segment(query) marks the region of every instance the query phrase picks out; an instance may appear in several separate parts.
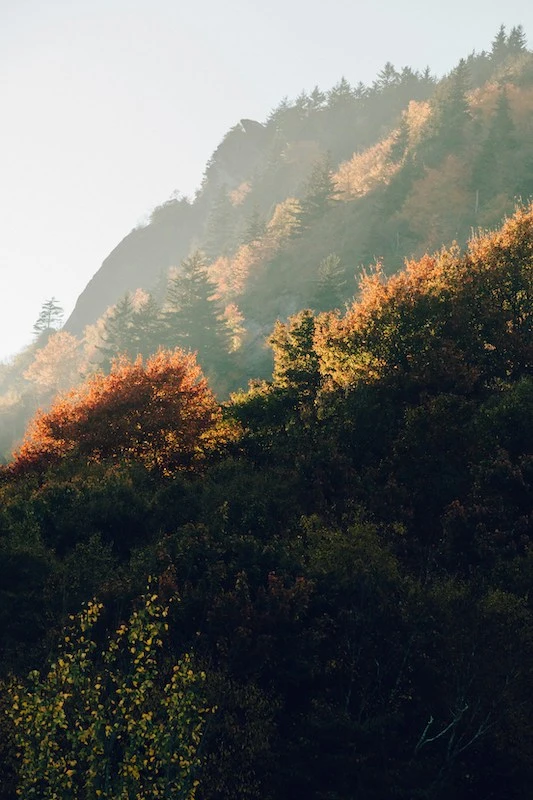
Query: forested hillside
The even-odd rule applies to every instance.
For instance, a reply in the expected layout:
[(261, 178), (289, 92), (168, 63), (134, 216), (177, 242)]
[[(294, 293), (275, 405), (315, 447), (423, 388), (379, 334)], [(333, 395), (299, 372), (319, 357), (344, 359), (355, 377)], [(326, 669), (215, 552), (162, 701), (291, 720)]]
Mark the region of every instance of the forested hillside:
[(0, 373), (0, 449), (7, 458), (33, 412), (60, 392), (97, 370), (108, 371), (114, 354), (149, 356), (160, 346), (192, 349), (221, 399), (254, 378), (268, 378), (273, 362), (264, 344), (275, 323), (308, 306), (319, 311), (342, 307), (353, 298), (362, 269), (379, 261), (387, 275), (398, 271), (406, 258), (418, 257), (454, 240), (464, 247), (474, 229), (498, 226), (520, 198), (526, 201), (533, 191), (533, 60), (521, 27), (498, 31), (488, 52), (472, 53), (444, 78), (387, 63), (370, 87), (343, 79), (328, 91), (303, 92), (294, 100), (283, 100), (264, 123), (243, 119), (226, 135), (207, 165), (202, 185), (194, 199), (175, 197), (153, 211), (149, 223), (132, 231), (112, 252), (81, 295), (74, 311), (59, 333), (53, 325)]
[(533, 780), (533, 204), (533, 62), (521, 28), (498, 32), (489, 53), (472, 54), (441, 80), (387, 64), (371, 88), (342, 81), (328, 93), (316, 90), (281, 104), (264, 124), (242, 119), (214, 153), (195, 201), (175, 198), (155, 211), (149, 224), (131, 233), (107, 259), (64, 326), (59, 301), (46, 301), (36, 322), (34, 344), (0, 369), (0, 433), (6, 458), (0, 469), (0, 800), (23, 798), (74, 800), (175, 797), (202, 800), (467, 800), (528, 798)]
[[(379, 267), (363, 276), (358, 298), (343, 313), (300, 311), (272, 331), (273, 377), (219, 405), (190, 353), (164, 350), (144, 361), (116, 360), (108, 376), (101, 374), (63, 396), (35, 418), (12, 462), (0, 473), (2, 683), (1, 797), (14, 797), (17, 745), (25, 755), (19, 771), (23, 797), (140, 797), (373, 799), (527, 797), (532, 781), (533, 548), (533, 206), (517, 211), (499, 232), (474, 237), (463, 255), (456, 246), (413, 261), (389, 279)], [(93, 595), (99, 599), (76, 621), (74, 617)]]

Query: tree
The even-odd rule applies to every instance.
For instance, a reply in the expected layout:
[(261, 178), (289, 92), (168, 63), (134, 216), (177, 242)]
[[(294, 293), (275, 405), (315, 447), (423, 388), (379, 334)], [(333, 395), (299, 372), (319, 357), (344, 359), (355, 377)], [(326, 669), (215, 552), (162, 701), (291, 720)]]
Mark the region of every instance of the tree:
[(306, 309), (291, 317), (285, 325), (278, 320), (268, 341), (273, 350), (274, 360), (273, 382), (275, 386), (285, 389), (295, 390), (302, 399), (312, 402), (320, 383), (319, 360), (314, 348), (315, 318), (311, 310)]
[[(393, 64), (389, 61), (384, 66), (382, 70), (378, 74), (378, 76), (373, 85), (377, 91), (382, 92), (385, 90), (398, 85), (400, 81), (400, 75), (395, 68)], [(405, 75), (406, 78), (412, 76)]]
[(9, 713), (16, 726), (15, 740), (21, 755), (18, 794), (26, 800), (114, 800), (130, 798), (175, 798), (193, 800), (198, 785), (197, 772), (200, 762), (197, 753), (209, 709), (205, 707), (201, 690), (206, 674), (193, 671), (190, 656), (186, 654), (171, 670), (166, 669), (162, 657), (163, 637), (169, 629), (165, 619), (169, 609), (161, 606), (156, 594), (142, 596), (140, 605), (127, 622), (121, 625), (102, 651), (97, 644), (96, 628), (103, 610), (102, 603), (90, 602), (78, 616), (62, 643), (58, 657), (42, 678), (37, 671), (30, 673), (28, 684), (19, 684), (11, 689), (12, 706)]
[(55, 297), (53, 297), (43, 304), (39, 315), (33, 327), (34, 334), (37, 338), (43, 334), (53, 330), (57, 330), (61, 325), (64, 313), (63, 309), (58, 303)]
[(503, 63), (507, 57), (508, 51), (507, 39), (505, 26), (502, 23), (492, 43), (490, 58), (493, 64), (497, 66)]
[(58, 331), (50, 336), (45, 346), (36, 351), (34, 360), (24, 372), (24, 377), (35, 385), (40, 391), (57, 393), (69, 389), (80, 381), (83, 367), (82, 362), (81, 344), (73, 335), (65, 331)]
[(161, 308), (154, 296), (139, 289), (134, 296), (134, 309), (132, 319), (132, 344), (135, 355), (140, 354), (145, 358), (154, 354), (161, 345), (163, 340), (163, 324)]
[(516, 156), (515, 137), (515, 128), (511, 115), (509, 102), (506, 90), (502, 88), (499, 94), (494, 114), (490, 122), (488, 133), (473, 164), (472, 179), (472, 188), (478, 193), (483, 204), (504, 187), (510, 195), (518, 176), (513, 168)]
[(305, 186), (305, 193), (301, 203), (301, 213), (300, 217), (302, 225), (307, 226), (311, 225), (324, 214), (331, 205), (335, 190), (335, 186), (332, 175), (332, 168), (330, 159), (328, 155), (325, 155), (314, 163), (310, 176)]
[(266, 230), (266, 223), (260, 212), (258, 205), (254, 204), (251, 212), (245, 221), (245, 227), (242, 238), (242, 244), (251, 244), (261, 239)]
[(338, 255), (332, 253), (319, 263), (315, 294), (317, 310), (321, 311), (325, 311), (340, 307), (344, 298), (344, 291), (346, 284), (345, 270)]
[(344, 76), (339, 81), (327, 94), (328, 108), (333, 109), (350, 107), (354, 105), (354, 94), (351, 86)]
[(70, 457), (99, 461), (107, 459), (142, 463), (148, 468), (165, 473), (196, 468), (207, 455), (228, 439), (229, 428), (222, 424), (221, 411), (193, 355), (178, 350), (160, 351), (144, 363), (141, 356), (133, 362), (125, 358), (115, 361), (108, 376), (100, 374), (91, 376), (86, 383), (57, 400), (48, 412), (38, 412), (29, 426), (24, 440), (10, 468), (17, 473), (29, 468), (41, 470), (63, 458)]
[(315, 111), (324, 107), (326, 101), (326, 97), (325, 93), (321, 91), (316, 84), (309, 97), (309, 101), (310, 109)]
[(239, 241), (236, 229), (237, 217), (236, 212), (228, 196), (227, 185), (222, 185), (215, 197), (210, 210), (203, 239), (203, 249), (211, 259), (221, 256), (229, 256), (234, 250)]
[(205, 257), (202, 252), (197, 251), (181, 262), (180, 268), (169, 281), (164, 313), (165, 337), (165, 345), (172, 347), (179, 346), (186, 350), (197, 351), (199, 360), (203, 368), (212, 375), (221, 375), (227, 365), (228, 354), (230, 349), (230, 334), (223, 316), (223, 310), (215, 298), (217, 287), (210, 281)]
[(510, 55), (513, 56), (520, 55), (527, 52), (527, 39), (522, 25), (519, 25), (512, 28), (507, 40), (507, 45)]
[(134, 310), (131, 295), (127, 292), (115, 305), (108, 309), (103, 319), (103, 332), (101, 336), (102, 343), (97, 348), (103, 355), (101, 366), (105, 371), (109, 371), (113, 360), (120, 355), (127, 355), (132, 356), (137, 354), (132, 352), (134, 348), (133, 333), (133, 318)]
[(447, 153), (457, 152), (463, 143), (466, 124), (470, 117), (467, 93), (470, 87), (470, 78), (467, 64), (465, 60), (461, 59), (457, 67), (439, 84), (432, 101), (432, 113), (427, 126), (427, 138), (426, 155), (430, 157), (432, 167)]

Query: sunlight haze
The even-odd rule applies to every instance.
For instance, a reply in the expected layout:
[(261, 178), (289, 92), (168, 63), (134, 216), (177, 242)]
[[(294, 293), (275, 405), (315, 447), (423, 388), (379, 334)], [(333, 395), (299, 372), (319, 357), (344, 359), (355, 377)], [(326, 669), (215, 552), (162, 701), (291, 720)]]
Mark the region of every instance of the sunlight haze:
[(292, 98), (316, 85), (327, 91), (344, 75), (351, 83), (371, 83), (386, 61), (443, 75), (470, 51), (488, 49), (500, 25), (523, 25), (531, 46), (533, 5), (525, 0), (431, 3), (416, 0), (361, 3), (272, 0), (269, 4), (241, 0), (184, 2), (127, 0), (47, 0), (0, 0), (1, 97), (4, 114), (0, 134), (0, 284), (5, 307), (0, 319), (0, 360), (9, 357), (30, 341), (33, 324), (44, 301), (55, 296), (69, 315), (80, 292), (120, 240), (176, 190), (191, 197), (200, 185), (206, 163), (228, 129), (244, 117), (263, 121), (284, 96)]

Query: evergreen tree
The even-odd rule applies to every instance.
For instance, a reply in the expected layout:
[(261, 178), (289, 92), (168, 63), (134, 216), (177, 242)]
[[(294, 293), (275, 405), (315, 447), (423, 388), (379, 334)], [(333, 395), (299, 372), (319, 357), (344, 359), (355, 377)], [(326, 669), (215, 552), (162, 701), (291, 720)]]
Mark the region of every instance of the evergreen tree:
[(432, 104), (432, 115), (427, 128), (426, 148), (422, 147), (422, 151), (429, 165), (436, 165), (442, 157), (450, 152), (457, 152), (463, 144), (466, 125), (470, 117), (469, 106), (467, 96), (470, 86), (470, 82), (468, 68), (465, 60), (461, 59), (458, 65), (447, 78), (443, 80), (435, 92)]
[(249, 244), (260, 239), (264, 235), (266, 228), (265, 221), (260, 212), (258, 205), (254, 204), (251, 212), (245, 222), (245, 227), (242, 239), (242, 244)]
[(236, 216), (234, 208), (229, 200), (227, 186), (220, 187), (212, 205), (208, 218), (203, 239), (203, 249), (209, 259), (214, 259), (220, 256), (230, 256), (237, 245), (236, 226)]
[(329, 155), (325, 155), (314, 163), (309, 179), (306, 184), (305, 189), (305, 193), (301, 203), (302, 210), (300, 218), (301, 223), (304, 227), (311, 225), (324, 214), (331, 205), (335, 190), (334, 183), (332, 177), (332, 168)]
[(327, 94), (328, 108), (332, 109), (337, 108), (342, 108), (348, 106), (353, 106), (354, 98), (353, 90), (350, 84), (343, 75), (341, 79)]
[(133, 320), (134, 310), (130, 293), (126, 293), (107, 313), (104, 317), (104, 330), (101, 336), (102, 344), (97, 348), (102, 354), (103, 358), (101, 365), (105, 372), (109, 370), (114, 359), (121, 355), (135, 356), (135, 338), (133, 334)]
[(309, 97), (310, 107), (313, 110), (317, 110), (324, 107), (326, 101), (326, 97), (325, 93), (320, 90), (318, 86), (315, 86), (311, 93)]
[(64, 313), (63, 309), (58, 303), (55, 297), (53, 297), (42, 305), (39, 315), (33, 327), (34, 335), (38, 338), (43, 334), (60, 328)]
[(512, 29), (507, 40), (507, 44), (509, 55), (514, 56), (520, 55), (527, 52), (527, 42), (525, 33), (521, 24), (519, 25), (512, 28)]
[(132, 319), (132, 338), (136, 352), (140, 354), (145, 358), (155, 353), (162, 344), (163, 336), (163, 324), (161, 316), (161, 308), (153, 295), (149, 294), (146, 299), (134, 313)]
[(317, 311), (325, 311), (340, 307), (344, 299), (346, 283), (345, 271), (340, 258), (336, 253), (332, 253), (322, 260), (318, 268), (315, 293), (315, 303)]
[(498, 66), (504, 62), (508, 55), (508, 46), (505, 26), (502, 24), (492, 43), (490, 58), (492, 62), (495, 66)]
[(472, 177), (472, 187), (474, 191), (479, 192), (478, 198), (483, 203), (489, 199), (493, 192), (505, 190), (512, 196), (514, 185), (513, 166), (515, 151), (515, 131), (506, 90), (502, 89), (499, 95), (495, 111), (491, 121), (488, 134), (474, 163)]
[(381, 92), (387, 89), (398, 85), (400, 81), (400, 74), (396, 70), (393, 64), (389, 60), (384, 66), (382, 70), (378, 73), (378, 77), (374, 82), (373, 86), (376, 91)]
[(197, 251), (182, 261), (178, 274), (171, 278), (168, 285), (164, 316), (164, 330), (165, 346), (172, 348), (178, 346), (187, 351), (197, 351), (200, 364), (209, 375), (221, 375), (227, 366), (230, 344), (230, 333), (223, 317), (223, 311), (215, 297), (216, 287), (209, 279), (205, 255), (201, 251)]

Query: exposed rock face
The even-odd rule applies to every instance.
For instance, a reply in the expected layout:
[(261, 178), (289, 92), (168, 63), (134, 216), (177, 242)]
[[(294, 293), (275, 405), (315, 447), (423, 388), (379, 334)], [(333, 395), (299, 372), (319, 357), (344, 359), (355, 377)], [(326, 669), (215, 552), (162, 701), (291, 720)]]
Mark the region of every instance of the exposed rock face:
[(155, 212), (149, 225), (132, 230), (109, 255), (79, 297), (73, 311), (64, 328), (77, 335), (81, 334), (85, 326), (94, 322), (109, 306), (113, 304), (128, 291), (134, 291), (139, 287), (150, 289), (156, 284), (162, 272), (181, 261), (188, 253), (198, 222), (194, 207), (184, 201), (173, 201)]
[(66, 330), (80, 336), (87, 324), (91, 324), (128, 291), (132, 292), (139, 288), (152, 289), (163, 273), (171, 266), (177, 265), (198, 243), (213, 200), (219, 187), (234, 188), (250, 175), (262, 157), (270, 141), (271, 135), (261, 123), (244, 118), (229, 131), (213, 155), (206, 170), (204, 183), (193, 204), (183, 200), (172, 200), (155, 210), (148, 225), (131, 231), (110, 254), (80, 295), (74, 309), (65, 326)]

